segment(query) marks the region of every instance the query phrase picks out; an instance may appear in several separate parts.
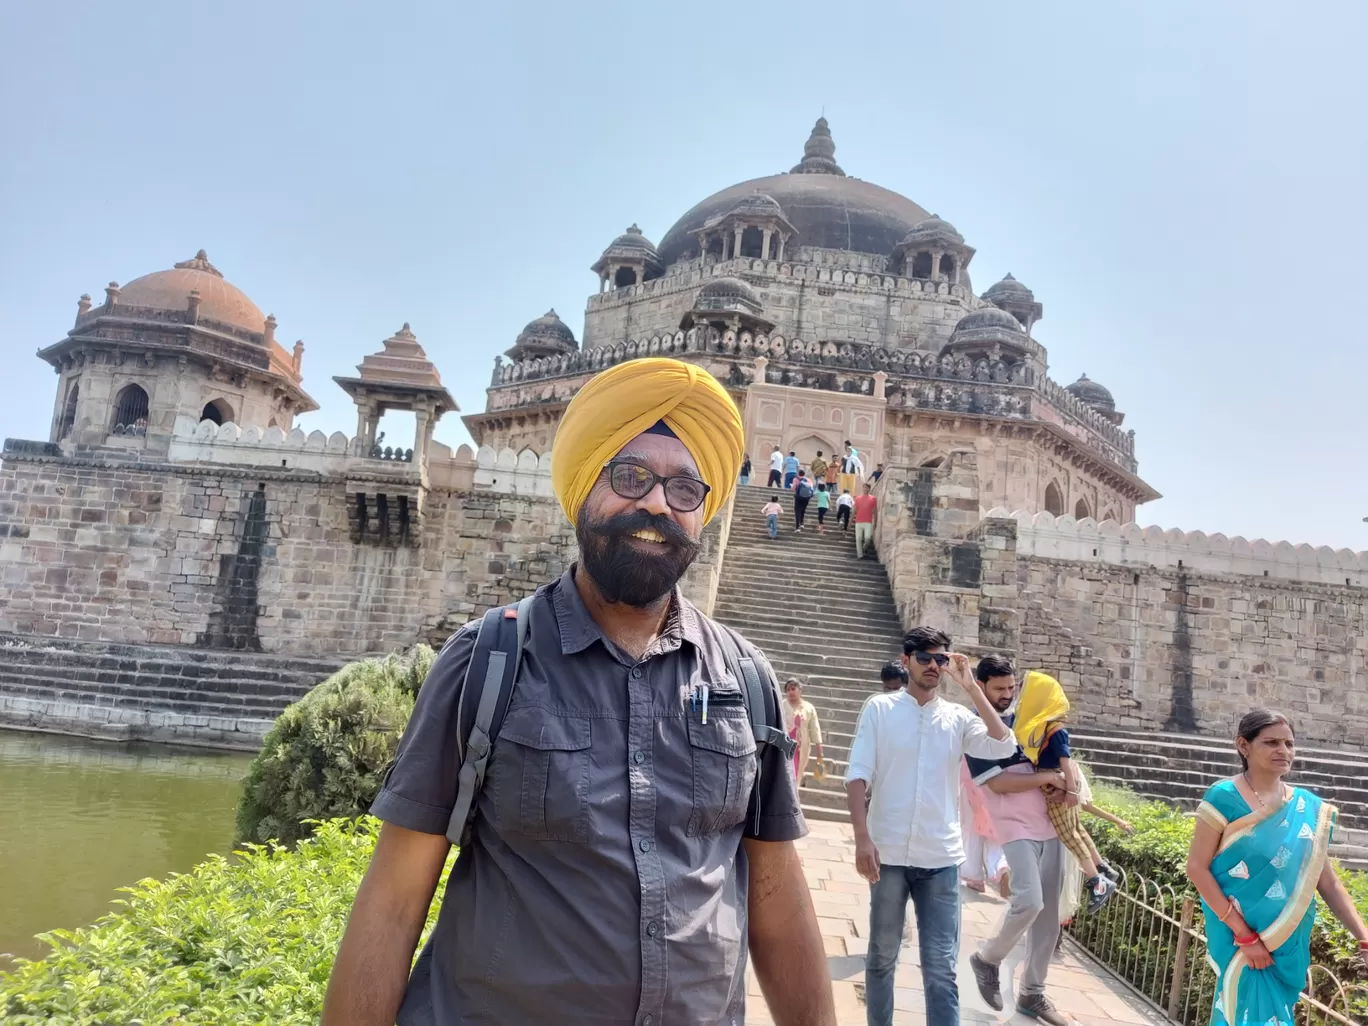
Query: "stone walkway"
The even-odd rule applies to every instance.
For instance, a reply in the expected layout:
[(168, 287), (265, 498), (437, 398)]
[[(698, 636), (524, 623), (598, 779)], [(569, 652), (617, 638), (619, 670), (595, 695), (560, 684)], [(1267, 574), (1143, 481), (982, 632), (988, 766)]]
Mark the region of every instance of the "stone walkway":
[[(853, 836), (849, 824), (810, 822), (811, 834), (798, 843), (826, 946), (840, 1026), (866, 1026), (863, 996), (864, 959), (868, 930), (868, 886), (855, 872)], [(1057, 957), (1049, 973), (1048, 992), (1058, 1007), (1082, 1026), (1156, 1026), (1167, 1021), (1131, 995), (1124, 987), (1066, 944), (1063, 953)], [(1037, 1021), (1013, 1013), (1014, 1001), (1010, 980), (1020, 949), (1003, 965), (1004, 1012), (994, 1012), (980, 999), (966, 959), (1000, 921), (1005, 902), (962, 889), (962, 923), (959, 983), (963, 1024), (1009, 1023), (1024, 1026)], [(907, 933), (896, 974), (895, 1025), (936, 1026), (926, 1021), (912, 910), (909, 905)], [(747, 1024), (771, 1026), (772, 1022), (752, 973), (749, 983)]]

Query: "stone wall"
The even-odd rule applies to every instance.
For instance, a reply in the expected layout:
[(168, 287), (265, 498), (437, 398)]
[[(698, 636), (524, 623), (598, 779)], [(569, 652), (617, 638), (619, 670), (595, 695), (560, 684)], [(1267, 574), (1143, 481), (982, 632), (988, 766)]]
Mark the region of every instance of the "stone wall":
[(220, 646), (304, 655), (350, 655), (391, 650), (420, 638), (436, 640), (490, 605), (517, 598), (560, 573), (574, 554), (573, 534), (553, 498), (482, 491), (429, 491), (418, 545), (384, 545), (350, 540), (347, 480), (279, 469), (108, 463), (7, 453), (0, 471), (0, 577), (7, 599), (0, 611), (0, 631), (95, 641)]
[(876, 538), (904, 624), (925, 622), (944, 628), (970, 652), (1006, 651), (1024, 668), (1039, 668), (1058, 675), (1073, 699), (1075, 721), (1091, 726), (1188, 732), (1229, 738), (1240, 715), (1258, 704), (1286, 711), (1303, 742), (1368, 749), (1368, 555), (1150, 529), (996, 510), (978, 519), (976, 453), (955, 451), (941, 468), (891, 468), (878, 490), (882, 508)]

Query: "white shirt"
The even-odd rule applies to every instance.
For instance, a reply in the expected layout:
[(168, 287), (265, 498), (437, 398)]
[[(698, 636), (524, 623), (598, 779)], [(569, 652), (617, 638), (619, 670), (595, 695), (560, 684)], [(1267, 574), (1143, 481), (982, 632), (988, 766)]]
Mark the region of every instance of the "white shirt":
[(965, 754), (995, 760), (1011, 757), (1018, 744), (1010, 731), (1005, 739), (995, 740), (989, 735), (987, 725), (973, 710), (937, 697), (922, 706), (905, 690), (872, 696), (861, 710), (851, 751), (846, 781), (864, 780), (873, 797), (868, 811), (868, 831), (883, 864), (933, 869), (956, 865), (964, 861), (959, 808), (961, 760)]
[(837, 507), (853, 507), (855, 498), (847, 493), (843, 493), (837, 500)]
[(774, 471), (782, 471), (784, 462), (784, 457), (781, 451), (775, 451), (771, 453), (770, 460), (770, 469)]

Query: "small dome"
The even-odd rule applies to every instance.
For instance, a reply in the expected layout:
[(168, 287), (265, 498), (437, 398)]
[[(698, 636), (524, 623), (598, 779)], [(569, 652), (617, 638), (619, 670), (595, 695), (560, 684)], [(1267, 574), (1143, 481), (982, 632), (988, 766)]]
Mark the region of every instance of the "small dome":
[(952, 224), (935, 214), (916, 224), (903, 238), (900, 245), (905, 247), (926, 244), (934, 242), (946, 242), (963, 245), (965, 240)]
[(1035, 299), (1032, 291), (1008, 273), (1004, 278), (987, 289), (981, 297), (985, 300), (1000, 305), (1004, 302), (1029, 303), (1034, 303)]
[(756, 192), (744, 197), (729, 211), (727, 215), (748, 215), (756, 217), (783, 217), (783, 212), (779, 203), (769, 195), (760, 192)]
[(187, 309), (190, 291), (197, 290), (200, 297), (198, 316), (201, 321), (210, 320), (257, 334), (263, 334), (266, 316), (248, 296), (235, 286), (225, 280), (221, 272), (209, 262), (205, 250), (199, 250), (194, 258), (175, 264), (172, 269), (150, 273), (127, 283), (119, 291), (118, 302), (120, 306), (182, 311)]
[(1090, 379), (1084, 373), (1077, 381), (1065, 388), (1068, 392), (1081, 401), (1091, 406), (1098, 407), (1110, 412), (1115, 410), (1115, 401), (1109, 390), (1101, 384)]
[(705, 303), (724, 305), (737, 300), (759, 308), (761, 304), (756, 294), (749, 284), (737, 278), (724, 276), (712, 279), (701, 288), (695, 300), (695, 308), (705, 308)]
[(645, 236), (640, 228), (634, 225), (609, 243), (609, 248), (603, 250), (603, 256), (625, 256), (630, 257), (639, 254), (651, 260), (659, 260), (655, 251), (655, 245)]
[(1008, 331), (1018, 335), (1024, 334), (1022, 324), (1011, 314), (995, 306), (985, 306), (962, 317), (956, 324), (952, 334), (952, 338), (967, 332), (989, 329)]
[(552, 308), (544, 315), (528, 323), (517, 337), (514, 345), (507, 354), (516, 359), (569, 353), (577, 350), (577, 342), (572, 329), (561, 320)]

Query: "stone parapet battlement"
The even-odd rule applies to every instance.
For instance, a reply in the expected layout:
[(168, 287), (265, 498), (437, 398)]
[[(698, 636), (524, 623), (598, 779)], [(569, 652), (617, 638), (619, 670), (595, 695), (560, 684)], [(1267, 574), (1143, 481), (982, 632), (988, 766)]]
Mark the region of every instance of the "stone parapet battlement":
[[(859, 343), (790, 339), (781, 336), (697, 328), (578, 351), (571, 354), (508, 362), (496, 357), (487, 403), (491, 413), (516, 407), (524, 401), (511, 386), (593, 373), (628, 360), (650, 356), (718, 355), (738, 359), (734, 385), (749, 383), (754, 357), (765, 356), (769, 361), (772, 383), (782, 383), (783, 372), (844, 372), (850, 377), (850, 389), (872, 395), (874, 374), (882, 370), (889, 378), (971, 383), (978, 387), (899, 387), (896, 380), (890, 386), (890, 405), (1000, 416), (1031, 417), (1033, 399), (1050, 406), (1079, 439), (1134, 474), (1134, 433), (1121, 429), (1047, 377), (1028, 382), (1021, 364), (1010, 367), (1002, 362)], [(988, 392), (1001, 394), (985, 399)]]
[[(586, 307), (590, 311), (604, 310), (637, 299), (683, 291), (697, 286), (716, 276), (753, 275), (800, 280), (846, 289), (885, 292), (963, 303), (972, 299), (972, 292), (962, 285), (941, 281), (908, 278), (873, 270), (855, 270), (820, 265), (816, 260), (770, 260), (743, 257), (704, 264), (698, 259), (674, 264), (665, 276), (591, 296)], [(799, 257), (814, 257), (826, 251), (809, 252), (800, 250)], [(841, 258), (853, 255), (841, 252)]]
[(1011, 512), (998, 506), (987, 513), (984, 520), (1009, 519), (1017, 521), (1017, 554), (1077, 562), (1191, 571), (1213, 574), (1284, 579), (1345, 587), (1368, 587), (1368, 553), (1259, 539), (1253, 541), (1197, 531), (1187, 532), (1106, 521), (1099, 523), (1088, 517), (1080, 521), (1068, 515), (1056, 517), (1048, 513)]
[[(231, 422), (220, 425), (206, 420), (195, 426), (186, 422), (176, 426), (169, 453), (170, 462), (282, 468), (314, 472), (324, 477), (353, 478), (365, 472), (416, 476), (420, 470), (395, 449), (384, 450), (388, 455), (357, 455), (357, 441), (338, 431), (329, 436), (318, 430), (308, 433), (298, 428), (287, 433), (279, 428), (242, 427)], [(435, 442), (429, 460), (428, 469), (432, 485), (458, 491), (469, 488), (507, 494), (548, 497), (553, 494), (550, 482), (550, 453), (539, 454), (528, 448), (520, 452), (483, 446), (477, 451), (464, 444), (454, 451)]]

